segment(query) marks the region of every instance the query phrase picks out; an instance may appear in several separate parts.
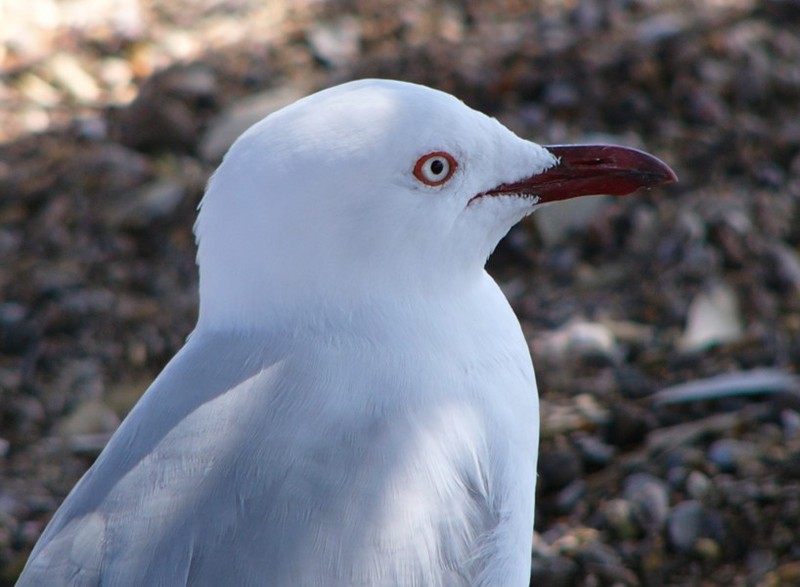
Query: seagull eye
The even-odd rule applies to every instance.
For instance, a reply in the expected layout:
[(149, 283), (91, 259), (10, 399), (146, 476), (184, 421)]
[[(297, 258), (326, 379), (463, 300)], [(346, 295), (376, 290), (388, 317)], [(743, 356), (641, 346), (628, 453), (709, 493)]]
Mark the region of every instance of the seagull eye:
[(429, 186), (440, 186), (449, 180), (454, 173), (457, 167), (457, 162), (450, 154), (442, 151), (436, 151), (423, 156), (416, 162), (413, 173), (416, 178), (423, 183)]

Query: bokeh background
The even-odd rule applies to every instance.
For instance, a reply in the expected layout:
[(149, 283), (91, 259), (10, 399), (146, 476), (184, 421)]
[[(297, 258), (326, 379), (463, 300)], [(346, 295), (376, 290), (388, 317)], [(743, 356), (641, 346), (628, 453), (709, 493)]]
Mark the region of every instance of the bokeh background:
[(399, 3), (383, 0), (0, 0), (0, 585), (12, 585), (45, 523), (125, 414), (191, 331), (196, 315), (196, 272), (191, 228), (206, 179), (234, 137), (261, 116), (313, 90), (358, 77), (387, 77), (419, 82), (453, 93), (539, 143), (606, 141), (645, 148), (674, 166), (681, 183), (623, 199), (588, 198), (542, 211), (515, 229), (499, 247), (489, 266), (520, 315), (537, 368), (544, 415), (532, 581), (538, 586), (800, 585), (800, 387), (795, 376), (800, 350), (800, 4), (797, 0), (421, 0)]

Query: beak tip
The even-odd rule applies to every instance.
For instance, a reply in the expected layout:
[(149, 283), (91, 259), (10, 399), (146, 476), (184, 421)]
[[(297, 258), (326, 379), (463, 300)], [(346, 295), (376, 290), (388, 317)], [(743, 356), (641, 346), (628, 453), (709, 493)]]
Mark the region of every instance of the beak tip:
[(666, 164), (659, 160), (657, 160), (659, 165), (658, 172), (654, 176), (654, 182), (646, 187), (650, 188), (668, 185), (678, 183), (679, 179), (676, 173)]
[(669, 172), (669, 178), (667, 182), (664, 183), (668, 184), (677, 183), (680, 181), (676, 173), (670, 168), (668, 168)]

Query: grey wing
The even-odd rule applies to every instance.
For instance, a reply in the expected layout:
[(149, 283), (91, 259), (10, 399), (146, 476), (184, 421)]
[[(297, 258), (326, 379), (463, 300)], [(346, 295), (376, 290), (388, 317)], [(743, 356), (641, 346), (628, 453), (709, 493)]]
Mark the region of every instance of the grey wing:
[(103, 546), (105, 538), (105, 521), (102, 515), (88, 514), (83, 517), (71, 520), (63, 530), (48, 540), (42, 541), (30, 559), (21, 578), (17, 584), (19, 587), (51, 584), (70, 585), (77, 587), (87, 587), (100, 585), (100, 570), (103, 557)]
[[(492, 461), (486, 450), (484, 416), (492, 408), (444, 396), (440, 402), (410, 402), (408, 395), (441, 378), (401, 362), (378, 369), (359, 368), (354, 356), (343, 356), (339, 351), (287, 353), (277, 339), (269, 342), (195, 335), (146, 392), (95, 463), (59, 509), (34, 550), (19, 582), (20, 587), (47, 585), (164, 586), (198, 585), (283, 586), (516, 585), (519, 581), (497, 582), (507, 569), (495, 570), (498, 553), (514, 550), (516, 559), (529, 561), (531, 506), (523, 505), (534, 479), (535, 457), (526, 483), (498, 482), (499, 475), (481, 470), (481, 464)], [(380, 410), (367, 408), (377, 389), (382, 392)], [(362, 410), (343, 400), (342, 393), (359, 399)], [(450, 364), (444, 361), (430, 361), (431, 369)]]
[(237, 495), (214, 500), (222, 505), (219, 512), (200, 511), (225, 481), (220, 476), (235, 474), (236, 447), (242, 436), (252, 432), (252, 415), (260, 408), (252, 402), (270, 400), (282, 357), (278, 351), (243, 340), (197, 340), (194, 336), (159, 376), (115, 434), (94, 465), (79, 482), (57, 512), (34, 549), (18, 583), (19, 587), (50, 585), (186, 585), (196, 545), (209, 525), (197, 524), (207, 513), (209, 522), (224, 524), (224, 518), (237, 516)]

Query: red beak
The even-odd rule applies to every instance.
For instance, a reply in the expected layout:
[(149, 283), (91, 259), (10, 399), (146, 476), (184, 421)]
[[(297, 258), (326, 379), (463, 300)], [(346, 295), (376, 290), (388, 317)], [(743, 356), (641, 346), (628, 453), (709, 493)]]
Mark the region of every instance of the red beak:
[(545, 171), (520, 181), (501, 185), (481, 195), (525, 195), (538, 198), (538, 203), (554, 202), (580, 196), (604, 194), (621, 196), (629, 194), (640, 188), (649, 188), (676, 182), (677, 177), (670, 167), (652, 155), (632, 148), (608, 145), (559, 145), (544, 147), (558, 158), (558, 163)]

